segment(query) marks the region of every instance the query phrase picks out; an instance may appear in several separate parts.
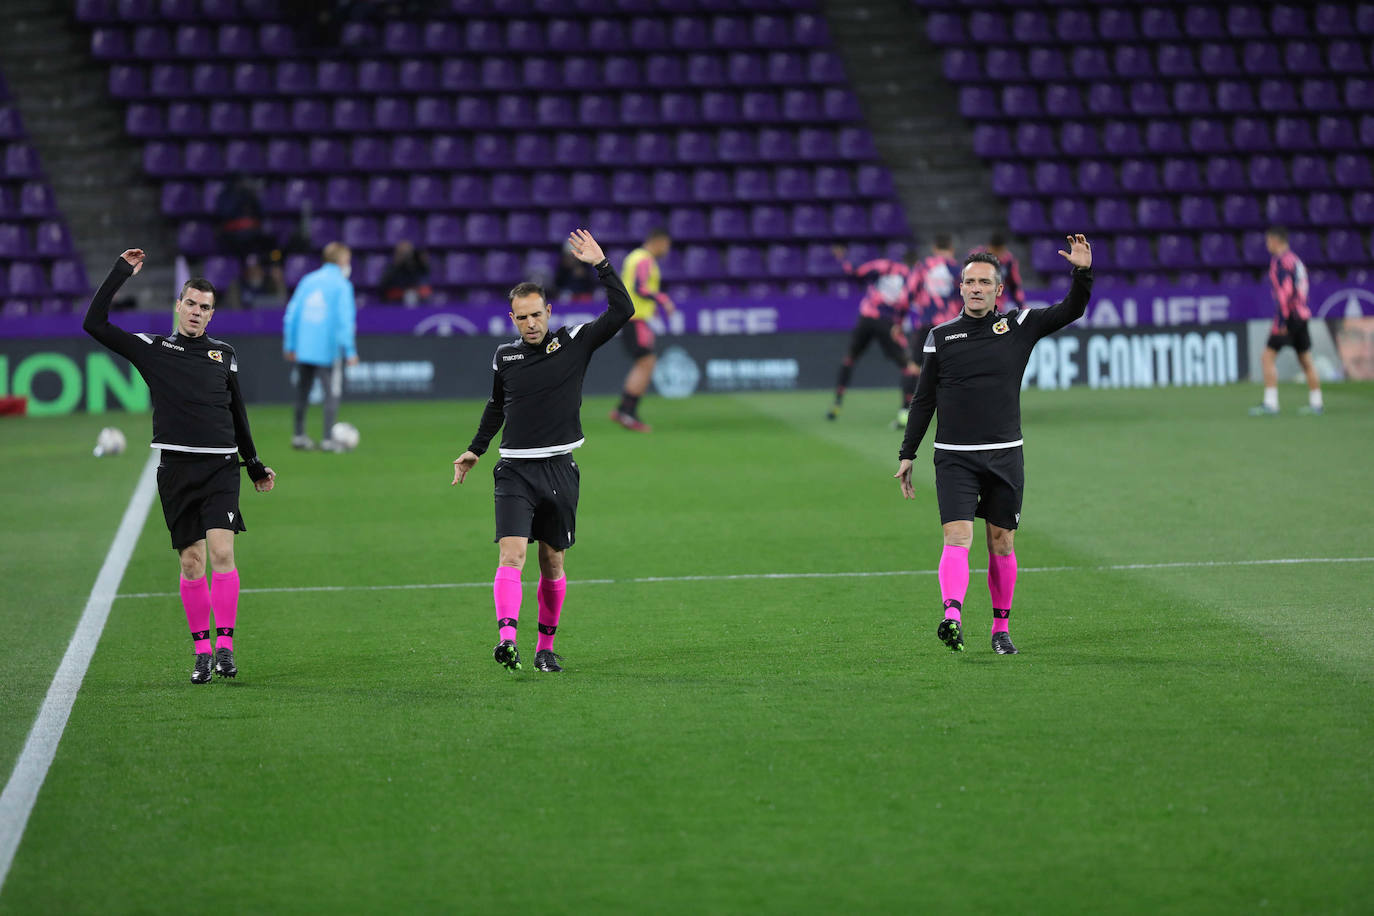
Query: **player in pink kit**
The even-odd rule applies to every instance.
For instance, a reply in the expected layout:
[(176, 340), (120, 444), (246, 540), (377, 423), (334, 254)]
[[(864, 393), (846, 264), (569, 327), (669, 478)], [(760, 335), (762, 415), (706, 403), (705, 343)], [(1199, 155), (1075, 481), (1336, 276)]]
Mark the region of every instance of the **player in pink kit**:
[[(909, 274), (908, 285), (914, 324), (911, 339), (911, 363), (917, 367), (916, 378), (924, 362), (923, 343), (931, 328), (958, 317), (963, 306), (959, 288), (959, 276), (962, 268), (954, 258), (953, 243), (950, 235), (942, 233), (934, 237), (931, 254), (915, 265)], [(893, 428), (904, 429), (908, 420), (909, 397), (907, 405), (898, 415)]]
[(1003, 233), (998, 232), (991, 235), (987, 245), (973, 249), (970, 253), (987, 252), (993, 254), (998, 260), (1003, 280), (1003, 291), (994, 305), (1001, 311), (1009, 302), (1014, 304), (1019, 308), (1024, 308), (1026, 303), (1025, 289), (1019, 270), (1019, 264), (1016, 257), (1007, 247), (1006, 238)]
[(834, 403), (825, 416), (830, 420), (837, 419), (851, 378), (854, 364), (872, 342), (876, 340), (883, 352), (901, 371), (902, 410), (907, 408), (915, 391), (918, 367), (906, 354), (907, 341), (902, 329), (910, 304), (910, 275), (913, 268), (904, 262), (883, 258), (873, 259), (855, 267), (846, 258), (846, 248), (836, 245), (831, 252), (841, 261), (846, 274), (867, 283), (868, 287), (860, 303), (859, 316), (838, 374)]
[(1320, 384), (1310, 352), (1311, 342), (1308, 325), (1311, 314), (1307, 303), (1308, 279), (1304, 264), (1289, 247), (1286, 228), (1272, 225), (1266, 232), (1265, 243), (1270, 255), (1269, 278), (1276, 304), (1276, 314), (1262, 358), (1264, 389), (1262, 405), (1250, 409), (1251, 416), (1273, 416), (1279, 414), (1276, 359), (1283, 346), (1291, 345), (1305, 374), (1308, 387), (1309, 403), (1297, 411), (1304, 415), (1322, 415), (1323, 402)]

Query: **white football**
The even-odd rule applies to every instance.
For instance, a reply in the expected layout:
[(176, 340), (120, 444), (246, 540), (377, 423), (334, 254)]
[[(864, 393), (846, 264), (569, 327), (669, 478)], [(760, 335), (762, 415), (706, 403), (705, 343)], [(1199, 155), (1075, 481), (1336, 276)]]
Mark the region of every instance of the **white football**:
[(106, 427), (99, 432), (96, 445), (93, 454), (97, 457), (121, 454), (125, 449), (127, 444), (126, 439), (122, 431), (114, 427)]
[(338, 422), (331, 428), (330, 438), (348, 450), (356, 449), (360, 440), (360, 434), (357, 428), (350, 423)]

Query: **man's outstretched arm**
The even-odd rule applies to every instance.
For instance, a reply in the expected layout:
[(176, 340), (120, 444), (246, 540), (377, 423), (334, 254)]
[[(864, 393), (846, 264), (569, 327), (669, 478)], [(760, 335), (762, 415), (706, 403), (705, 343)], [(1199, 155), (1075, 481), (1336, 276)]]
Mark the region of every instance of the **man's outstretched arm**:
[(134, 362), (148, 341), (112, 324), (108, 317), (109, 307), (115, 295), (125, 282), (140, 270), (145, 258), (143, 249), (129, 249), (122, 253), (92, 299), (83, 322), (83, 330), (108, 348)]
[(582, 326), (577, 334), (587, 334), (592, 350), (610, 340), (634, 315), (634, 305), (624, 285), (597, 242), (587, 230), (576, 230), (569, 236), (569, 245), (575, 257), (582, 262), (595, 266), (599, 277), (607, 292), (608, 308), (592, 322)]

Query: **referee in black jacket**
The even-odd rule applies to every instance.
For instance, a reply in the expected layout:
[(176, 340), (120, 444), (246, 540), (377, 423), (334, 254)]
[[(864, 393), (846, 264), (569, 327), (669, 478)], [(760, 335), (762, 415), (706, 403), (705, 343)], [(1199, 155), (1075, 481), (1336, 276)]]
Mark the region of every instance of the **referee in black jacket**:
[(521, 668), (516, 636), (522, 593), (521, 576), (529, 542), (539, 541), (538, 628), (535, 668), (548, 673), (563, 670), (552, 646), (566, 591), (563, 554), (574, 543), (580, 473), (570, 453), (585, 442), (580, 421), (583, 380), (592, 354), (630, 321), (635, 309), (625, 287), (592, 235), (584, 229), (570, 235), (569, 246), (576, 259), (594, 266), (607, 293), (608, 309), (591, 322), (549, 332), (550, 307), (540, 285), (524, 282), (510, 290), (510, 316), (521, 338), (497, 348), (493, 361), (493, 389), (469, 448), (454, 463), (454, 484), (461, 484), (504, 424), (499, 451), (501, 458), (494, 467), (496, 538), (500, 554), (492, 588), (500, 640), (493, 653), (497, 662), (512, 670)]
[[(209, 281), (199, 277), (185, 283), (175, 304), (176, 330), (171, 336), (127, 332), (108, 321), (110, 302), (123, 283), (141, 269), (146, 255), (140, 248), (124, 251), (94, 296), (82, 325), (87, 334), (132, 363), (150, 388), (153, 432), (152, 448), (160, 449), (158, 488), (165, 519), (181, 564), (180, 592), (196, 654), (190, 683), (207, 684), (213, 676), (236, 677), (233, 645), (240, 585), (234, 557), (234, 534), (246, 530), (239, 504), (239, 454), (259, 493), (272, 490), (276, 474), (257, 457), (238, 383), (238, 365), (233, 347), (204, 333), (215, 309), (215, 289)], [(205, 576), (207, 544), (213, 575), (213, 589)], [(212, 658), (210, 636), (213, 613), (217, 643)]]
[(1019, 390), (1034, 344), (1083, 316), (1091, 294), (1091, 246), (1082, 234), (1068, 236), (1069, 251), (1058, 251), (1073, 267), (1071, 288), (1063, 301), (1043, 309), (1018, 309), (1002, 314), (994, 306), (1003, 289), (998, 258), (984, 251), (967, 257), (961, 275), (962, 314), (954, 320), (938, 325), (927, 335), (923, 348), (926, 357), (899, 454), (898, 478), (904, 498), (913, 498), (912, 461), (934, 415), (939, 416), (933, 448), (937, 499), (945, 538), (938, 575), (945, 613), (936, 635), (953, 651), (964, 650), (961, 611), (969, 581), (969, 557), (975, 517), (985, 518), (989, 561), (988, 579), (993, 611), (992, 648), (999, 655), (1018, 654), (1009, 636), (1009, 621), (1017, 569), (1012, 540), (1020, 519), (1024, 481)]

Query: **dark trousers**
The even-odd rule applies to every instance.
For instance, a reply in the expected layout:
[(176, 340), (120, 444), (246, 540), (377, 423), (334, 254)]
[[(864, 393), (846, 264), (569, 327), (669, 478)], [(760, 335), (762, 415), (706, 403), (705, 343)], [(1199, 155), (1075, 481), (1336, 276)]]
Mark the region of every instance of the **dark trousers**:
[(343, 389), (343, 373), (341, 361), (336, 360), (330, 367), (303, 363), (296, 364), (297, 386), (294, 413), (294, 435), (302, 437), (305, 433), (305, 418), (310, 392), (318, 373), (324, 388), (324, 409), (323, 439), (329, 439), (336, 420)]

